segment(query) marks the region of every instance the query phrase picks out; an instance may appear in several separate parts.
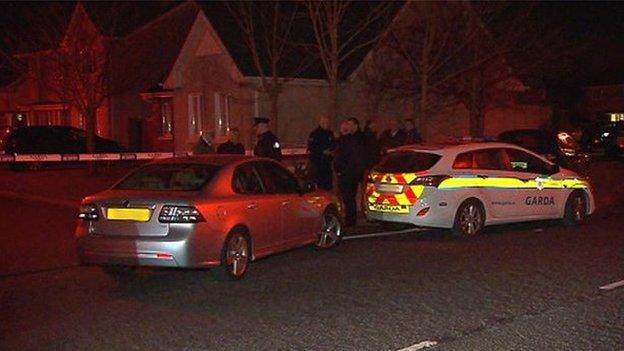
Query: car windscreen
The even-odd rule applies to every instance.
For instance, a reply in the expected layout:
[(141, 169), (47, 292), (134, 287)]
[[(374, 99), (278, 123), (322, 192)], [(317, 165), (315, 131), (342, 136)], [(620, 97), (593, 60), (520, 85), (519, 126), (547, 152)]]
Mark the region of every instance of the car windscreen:
[(384, 156), (380, 162), (374, 169), (377, 171), (389, 173), (398, 173), (417, 172), (426, 170), (432, 167), (437, 163), (441, 156), (436, 154), (423, 152), (409, 151), (395, 151)]
[(149, 165), (141, 168), (132, 173), (115, 186), (115, 189), (124, 190), (139, 190), (162, 191), (174, 190), (177, 191), (192, 191), (199, 190), (211, 180), (217, 174), (221, 167), (216, 165), (212, 165), (188, 163), (181, 163), (177, 164), (161, 164)]

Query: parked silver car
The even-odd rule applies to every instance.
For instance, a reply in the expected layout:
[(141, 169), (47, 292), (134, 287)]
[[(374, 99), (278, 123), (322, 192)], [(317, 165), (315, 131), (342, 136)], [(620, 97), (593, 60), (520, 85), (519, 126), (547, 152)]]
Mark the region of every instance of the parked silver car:
[(341, 204), (332, 193), (303, 186), (295, 176), (279, 163), (269, 159), (238, 156), (206, 156), (183, 159), (170, 159), (149, 164), (134, 171), (110, 189), (83, 199), (76, 231), (79, 257), (84, 264), (103, 265), (108, 272), (119, 266), (148, 266), (198, 268), (213, 267), (219, 278), (238, 279), (244, 275), (250, 261), (278, 252), (313, 243), (320, 248), (331, 248), (341, 239)]

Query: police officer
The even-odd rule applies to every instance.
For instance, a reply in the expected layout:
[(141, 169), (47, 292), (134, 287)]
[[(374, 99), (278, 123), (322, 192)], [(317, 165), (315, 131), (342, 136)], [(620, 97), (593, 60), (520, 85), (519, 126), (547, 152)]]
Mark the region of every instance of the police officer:
[(401, 127), (399, 120), (396, 118), (391, 118), (389, 122), (390, 128), (386, 130), (381, 134), (379, 142), (383, 151), (394, 148), (404, 145), (406, 140), (406, 136), (405, 132)]
[(422, 138), (417, 128), (416, 128), (414, 120), (410, 118), (404, 120), (405, 131), (406, 135), (406, 144), (418, 144), (422, 142)]
[(281, 146), (278, 139), (268, 128), (269, 119), (265, 117), (254, 117), (254, 127), (257, 138), (257, 142), (254, 148), (254, 155), (262, 157), (268, 157), (280, 161), (282, 157)]
[(357, 203), (356, 198), (359, 185), (364, 175), (365, 163), (364, 153), (365, 145), (364, 140), (359, 134), (357, 124), (351, 120), (346, 120), (341, 123), (340, 130), (341, 135), (338, 140), (335, 153), (334, 166), (337, 174), (338, 186), (341, 196), (345, 206), (346, 220), (346, 226), (352, 226), (356, 224), (357, 214)]
[(217, 149), (217, 153), (222, 154), (244, 154), (245, 152), (244, 146), (239, 142), (239, 131), (235, 128), (230, 130), (228, 137), (228, 141), (219, 145)]
[(315, 130), (310, 133), (308, 141), (308, 150), (311, 156), (309, 156), (315, 181), (321, 189), (330, 190), (332, 189), (332, 170), (331, 166), (332, 158), (332, 151), (335, 146), (335, 138), (333, 133), (330, 128), (330, 122), (328, 117), (323, 116), (319, 120), (319, 125)]

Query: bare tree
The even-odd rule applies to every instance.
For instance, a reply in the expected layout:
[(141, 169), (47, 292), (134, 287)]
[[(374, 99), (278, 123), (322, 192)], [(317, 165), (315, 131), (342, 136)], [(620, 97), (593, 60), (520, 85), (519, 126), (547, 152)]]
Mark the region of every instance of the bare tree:
[(395, 86), (397, 90), (407, 96), (413, 96), (415, 103), (421, 134), (426, 135), (427, 125), (427, 116), (433, 111), (443, 106), (454, 103), (455, 99), (450, 94), (444, 94), (444, 88), (446, 84), (470, 69), (457, 64), (457, 57), (464, 55), (465, 50), (471, 43), (472, 38), (476, 36), (476, 30), (468, 26), (467, 15), (462, 4), (455, 2), (410, 2), (404, 8), (386, 36), (387, 45), (393, 48), (402, 58), (402, 62), (396, 63), (405, 67), (410, 74), (403, 74)]
[(355, 3), (347, 0), (329, 0), (325, 1), (309, 0), (305, 2), (314, 33), (316, 47), (326, 74), (328, 83), (328, 92), (330, 103), (328, 114), (331, 120), (335, 122), (338, 111), (338, 92), (341, 64), (348, 60), (356, 53), (376, 43), (383, 32), (380, 28), (384, 28), (390, 17), (394, 4), (388, 1), (376, 2)]
[(86, 131), (86, 151), (92, 153), (96, 151), (95, 144), (97, 129), (97, 113), (111, 95), (112, 81), (111, 67), (117, 28), (124, 21), (132, 21), (132, 15), (127, 13), (129, 3), (115, 2), (104, 4), (91, 4), (101, 7), (97, 9), (99, 14), (106, 17), (107, 25), (103, 28), (95, 24), (83, 4), (79, 2), (74, 5), (66, 3), (49, 3), (44, 6), (32, 7), (22, 13), (28, 23), (38, 23), (19, 35), (5, 36), (5, 47), (13, 49), (11, 56), (28, 68), (22, 71), (38, 86), (36, 90), (40, 100), (54, 100), (61, 101), (80, 114)]
[(451, 93), (468, 108), (470, 121), (470, 135), (475, 136), (482, 136), (484, 132), (484, 118), (488, 108), (496, 107), (496, 99), (491, 98), (497, 91), (526, 89), (519, 79), (533, 74), (545, 65), (551, 65), (556, 62), (564, 55), (582, 51), (584, 46), (570, 47), (568, 43), (558, 40), (564, 28), (552, 22), (545, 29), (530, 19), (535, 13), (533, 6), (524, 4), (520, 6), (512, 2), (472, 2), (465, 4), (470, 26), (478, 29), (478, 34), (469, 39), (471, 44), (456, 59), (456, 65), (462, 65), (468, 69), (451, 81), (447, 89)]
[[(409, 2), (389, 31), (385, 41), (403, 58), (403, 63), (410, 72), (396, 87), (398, 91), (411, 96), (416, 100), (416, 110), (420, 123), (421, 133), (426, 134), (428, 115), (442, 107), (462, 102), (469, 111), (471, 136), (483, 135), (485, 111), (489, 103), (488, 94), (491, 90), (522, 73), (508, 64), (506, 58), (520, 51), (543, 50), (544, 46), (551, 45), (558, 30), (537, 33), (527, 22), (532, 8), (524, 6), (510, 10), (512, 3), (501, 2), (489, 3), (440, 1), (434, 2), (416, 2)], [(542, 57), (522, 64), (523, 70), (528, 71), (547, 57)], [(494, 36), (491, 32), (492, 28), (501, 29)]]
[(387, 63), (396, 61), (396, 54), (390, 50), (390, 48), (381, 42), (381, 45), (377, 45), (365, 58), (362, 64), (356, 73), (358, 80), (362, 83), (361, 92), (364, 96), (366, 101), (366, 112), (368, 120), (372, 120), (378, 117), (381, 106), (384, 102), (393, 101), (396, 97), (396, 90), (397, 81), (403, 72), (403, 68), (397, 65)]
[(298, 2), (284, 1), (275, 0), (266, 2), (261, 2), (249, 0), (244, 0), (228, 3), (227, 7), (234, 18), (242, 34), (243, 41), (250, 54), (255, 68), (259, 75), (260, 81), (260, 91), (268, 96), (270, 104), (270, 117), (277, 131), (279, 120), (279, 97), (286, 82), (294, 77), (308, 66), (309, 62), (304, 60), (294, 64), (287, 62), (288, 56), (291, 52), (293, 43), (292, 35), (293, 25), (300, 14)]

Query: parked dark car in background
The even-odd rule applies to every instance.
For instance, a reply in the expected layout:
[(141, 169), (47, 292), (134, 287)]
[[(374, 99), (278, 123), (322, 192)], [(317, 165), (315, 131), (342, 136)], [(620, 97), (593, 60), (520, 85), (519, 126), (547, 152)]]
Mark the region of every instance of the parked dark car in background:
[[(87, 149), (86, 143), (87, 135), (85, 130), (67, 126), (29, 126), (10, 129), (4, 127), (0, 133), (0, 153), (9, 154), (69, 154), (86, 153)], [(124, 152), (124, 149), (116, 142), (96, 136), (95, 139), (95, 150), (99, 153), (109, 153)]]
[(515, 144), (530, 150), (543, 156), (549, 160), (569, 169), (582, 172), (589, 161), (589, 156), (582, 151), (577, 141), (569, 134), (565, 132), (557, 132), (548, 130), (536, 129), (520, 129), (502, 132), (498, 136), (499, 141)]
[(602, 155), (610, 157), (618, 157), (622, 155), (624, 150), (624, 122), (611, 122), (609, 123), (593, 124), (586, 127), (581, 138), (581, 147), (587, 152), (594, 154)]

